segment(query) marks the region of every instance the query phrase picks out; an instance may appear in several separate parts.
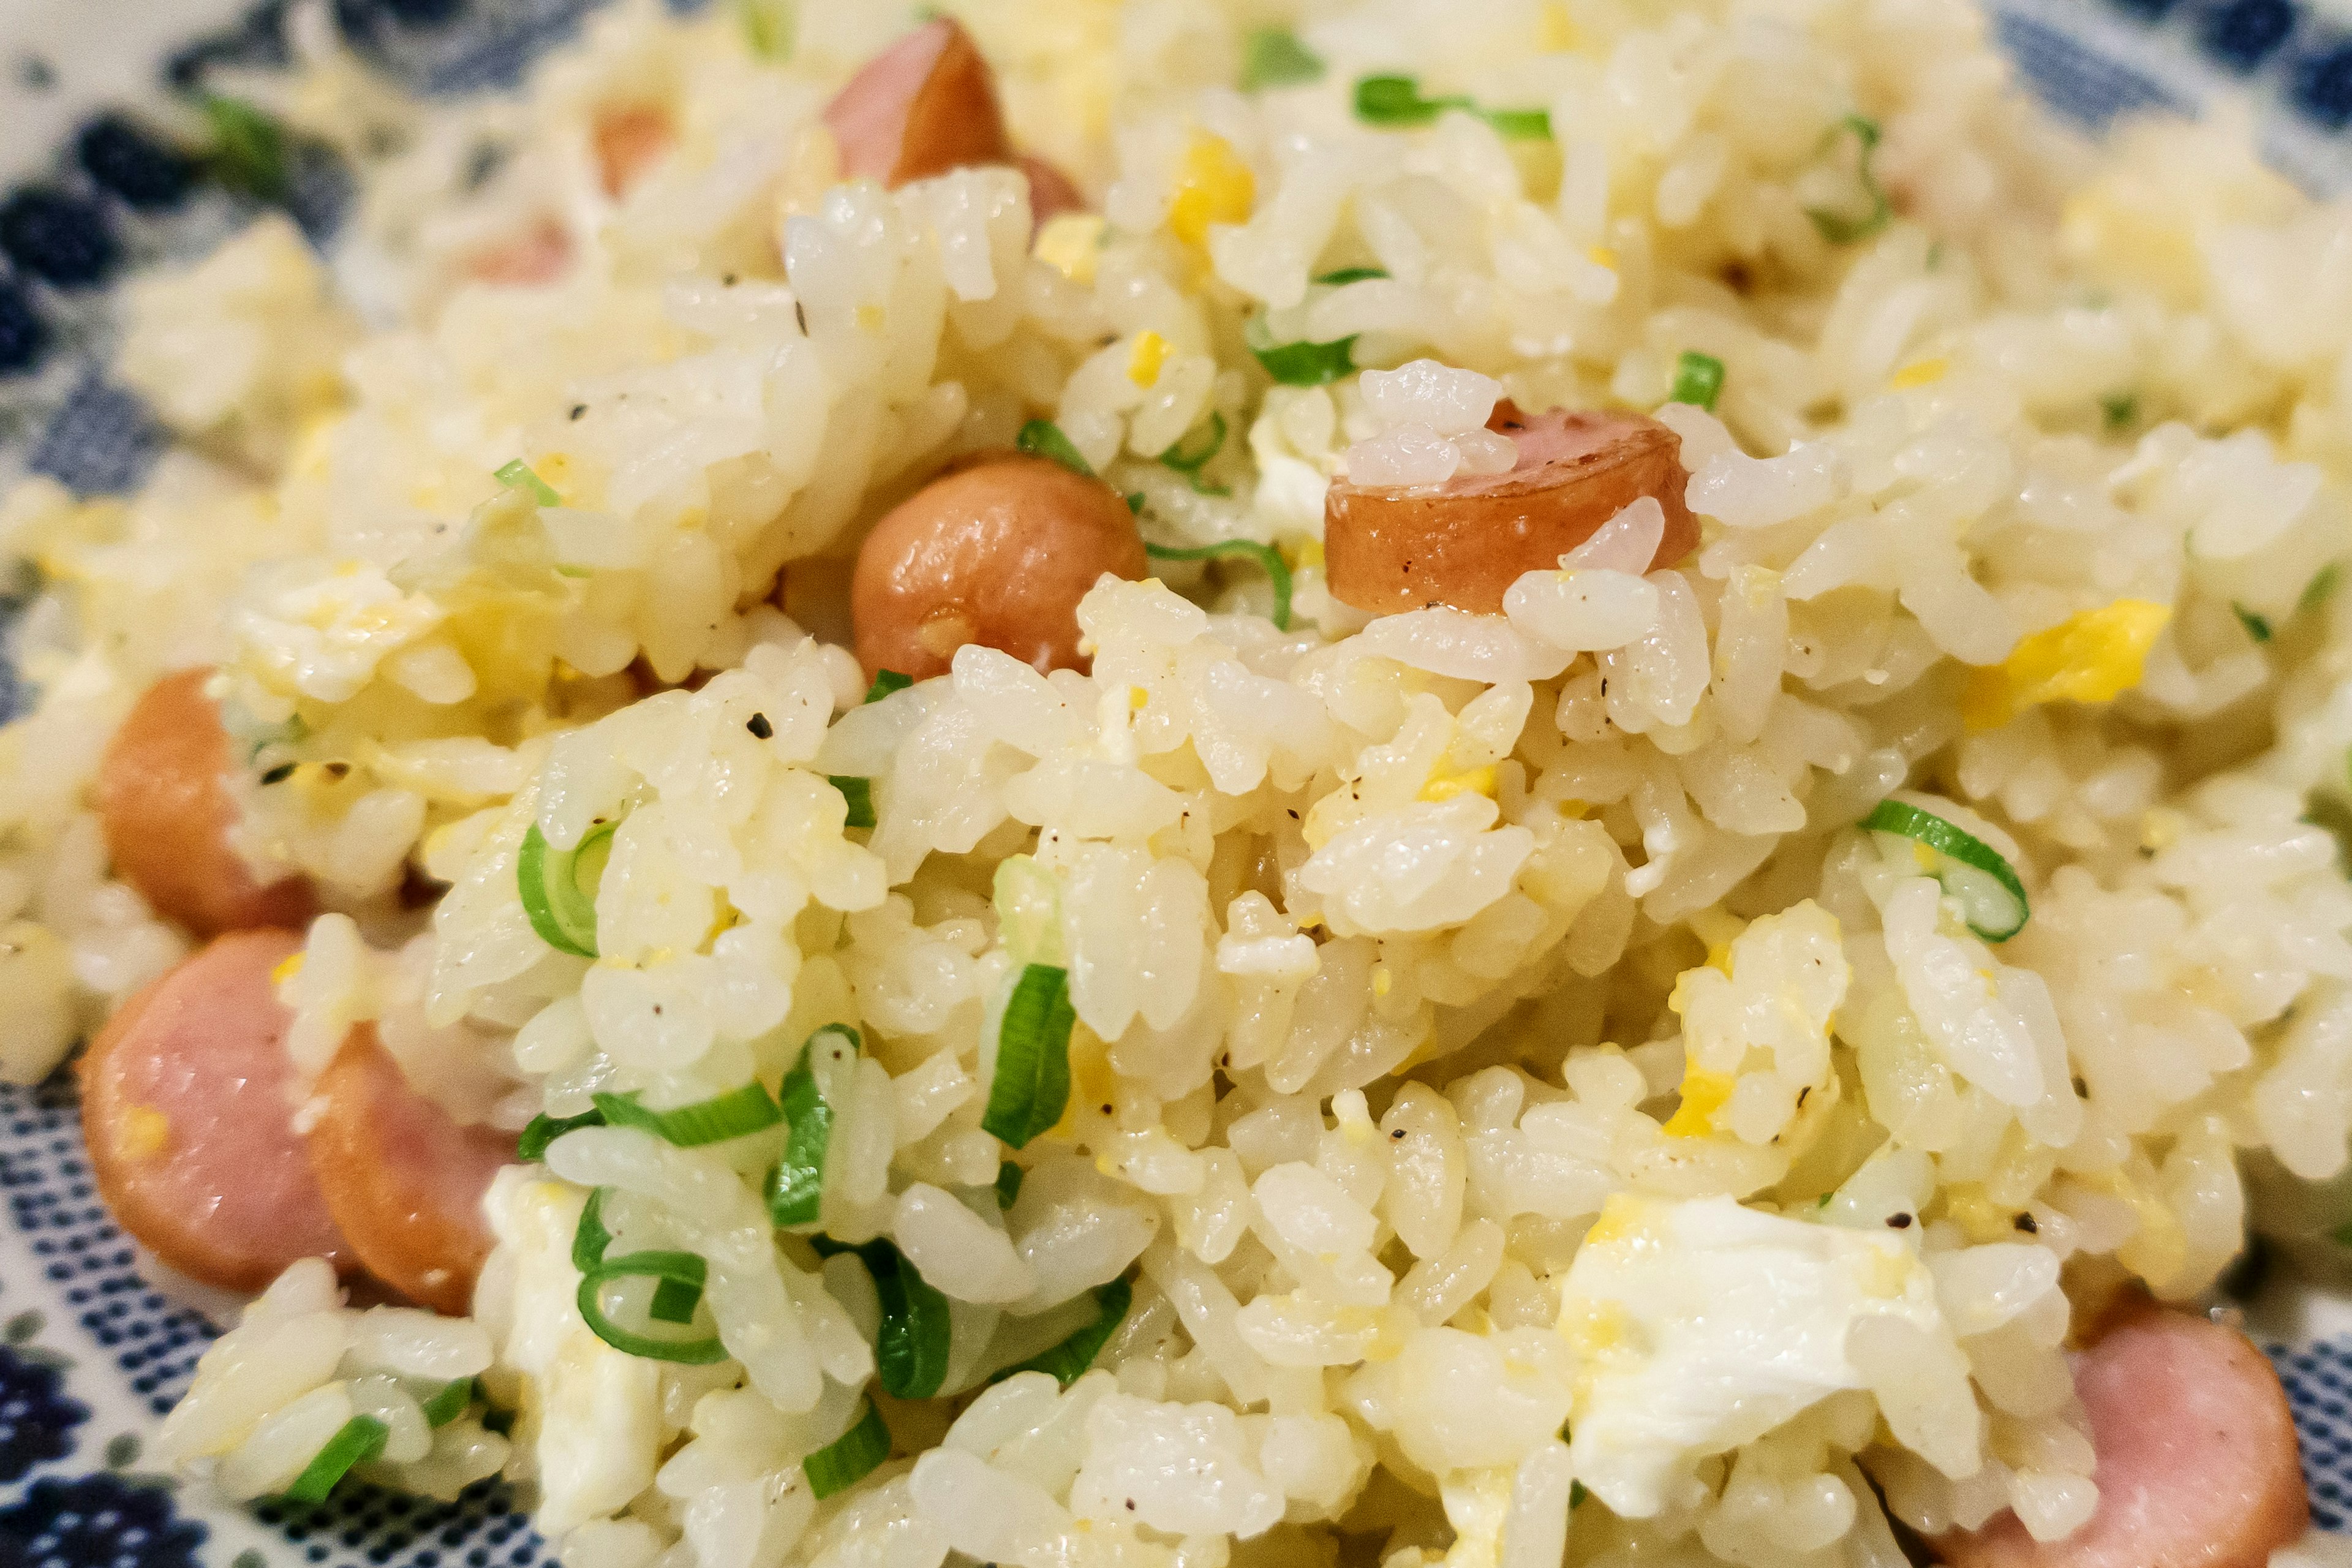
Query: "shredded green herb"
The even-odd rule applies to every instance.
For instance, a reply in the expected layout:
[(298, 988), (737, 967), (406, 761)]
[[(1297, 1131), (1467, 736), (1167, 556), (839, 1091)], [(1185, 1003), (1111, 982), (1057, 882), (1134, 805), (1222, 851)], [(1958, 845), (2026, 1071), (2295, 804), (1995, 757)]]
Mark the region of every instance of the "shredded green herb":
[(1003, 1162), (1000, 1167), (994, 1184), (994, 1192), (1000, 1210), (1009, 1210), (1017, 1200), (1017, 1196), (1026, 1174), (1023, 1168), (1009, 1162)]
[(1294, 85), (1319, 80), (1327, 69), (1326, 63), (1293, 34), (1277, 26), (1254, 30), (1245, 41), (1239, 85), (1244, 92), (1255, 92), (1271, 87)]
[(1553, 136), (1548, 111), (1541, 110), (1482, 110), (1467, 95), (1423, 96), (1417, 77), (1407, 75), (1375, 75), (1360, 79), (1355, 87), (1354, 110), (1357, 117), (1367, 123), (1386, 128), (1402, 129), (1429, 125), (1447, 110), (1459, 110), (1480, 117), (1507, 140), (1543, 140)]
[(2266, 644), (2273, 640), (2274, 633), (2273, 625), (2268, 618), (2239, 603), (2233, 601), (2231, 607), (2235, 616), (2251, 638), (2257, 644)]
[(1360, 266), (1336, 269), (1314, 278), (1313, 282), (1318, 286), (1339, 287), (1360, 281), (1389, 279), (1391, 275), (1386, 269), (1376, 266)]
[(1676, 374), (1668, 401), (1695, 405), (1710, 412), (1715, 409), (1725, 379), (1725, 366), (1720, 359), (1695, 351), (1685, 351), (1679, 357)]
[(291, 189), (286, 132), (277, 120), (262, 109), (245, 100), (215, 94), (205, 96), (200, 104), (214, 139), (208, 160), (215, 177), (230, 188), (266, 202), (282, 201)]
[(1023, 426), (1016, 438), (1016, 447), (1021, 452), (1049, 458), (1085, 479), (1097, 477), (1091, 466), (1058, 426), (1051, 420), (1033, 419)]
[(847, 807), (845, 828), (873, 828), (877, 824), (872, 800), (870, 778), (853, 775), (827, 775), (827, 781), (845, 796)]
[(1244, 558), (1254, 561), (1266, 572), (1274, 590), (1275, 603), (1271, 618), (1279, 630), (1290, 630), (1293, 587), (1292, 573), (1277, 549), (1271, 545), (1250, 541), (1236, 540), (1192, 548), (1175, 548), (1146, 543), (1147, 556), (1157, 560), (1198, 561), (1220, 558)]
[(877, 673), (864, 699), (865, 703), (875, 702), (911, 687), (915, 682), (911, 676), (886, 668)]
[(1832, 146), (1841, 136), (1851, 133), (1859, 144), (1857, 178), (1871, 204), (1869, 211), (1858, 218), (1823, 209), (1808, 209), (1807, 215), (1825, 240), (1835, 245), (1853, 244), (1877, 234), (1888, 225), (1892, 216), (1892, 203), (1874, 174), (1874, 159), (1882, 133), (1876, 121), (1853, 113), (1845, 117), (1832, 132), (1823, 147)]

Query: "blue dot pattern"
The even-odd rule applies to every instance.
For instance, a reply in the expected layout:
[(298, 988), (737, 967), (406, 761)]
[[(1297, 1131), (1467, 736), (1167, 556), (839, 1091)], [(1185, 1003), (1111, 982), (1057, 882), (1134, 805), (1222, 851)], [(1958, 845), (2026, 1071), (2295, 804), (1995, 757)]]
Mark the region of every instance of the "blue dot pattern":
[[(0, 1205), (42, 1269), (37, 1289), (61, 1305), (111, 1359), (112, 1369), (159, 1419), (183, 1394), (215, 1329), (195, 1312), (174, 1305), (139, 1279), (131, 1241), (112, 1222), (91, 1184), (70, 1077), (62, 1074), (36, 1091), (0, 1086)], [(360, 1568), (531, 1568), (544, 1549), (506, 1486), (490, 1480), (447, 1505), (349, 1484), (320, 1506), (263, 1502), (255, 1513), (293, 1549), (273, 1561)], [(89, 1543), (104, 1532), (92, 1497), (40, 1479), (17, 1510), (0, 1510), (0, 1568), (17, 1568), (24, 1542), (51, 1527), (48, 1510), (79, 1510), (53, 1546), (20, 1561), (62, 1568), (171, 1568), (179, 1562), (163, 1544), (174, 1538), (152, 1515), (155, 1489), (121, 1486), (102, 1476), (88, 1479), (135, 1495), (106, 1516), (153, 1543), (92, 1554)], [(6, 1471), (8, 1362), (0, 1359), (0, 1480), (13, 1479)], [(61, 1456), (62, 1449), (26, 1460), (29, 1466)]]
[(137, 1484), (103, 1472), (68, 1480), (41, 1479), (15, 1506), (0, 1510), (0, 1563), (14, 1568), (198, 1568), (198, 1550), (208, 1534), (204, 1524), (178, 1516), (169, 1489), (157, 1483)]
[(2352, 1527), (2352, 1342), (2339, 1340), (2298, 1349), (2268, 1347), (2288, 1397), (2297, 1430), (2314, 1522), (2324, 1530), (2341, 1532)]
[(74, 1446), (73, 1429), (88, 1419), (88, 1408), (64, 1394), (59, 1368), (0, 1346), (0, 1483), (18, 1480), (38, 1463), (64, 1457)]

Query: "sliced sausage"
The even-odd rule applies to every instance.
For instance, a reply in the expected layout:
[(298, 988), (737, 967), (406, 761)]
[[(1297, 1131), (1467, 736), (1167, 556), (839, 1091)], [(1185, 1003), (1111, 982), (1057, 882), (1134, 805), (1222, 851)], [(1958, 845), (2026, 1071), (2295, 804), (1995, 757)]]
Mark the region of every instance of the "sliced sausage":
[(467, 1312), (477, 1275), (494, 1241), (482, 1211), (482, 1197), (498, 1169), (515, 1159), (515, 1139), (486, 1127), (459, 1125), (436, 1104), (415, 1091), (370, 1026), (357, 1027), (315, 1088), (321, 1109), (308, 1136), (309, 1159), (331, 1215), (359, 1260), (373, 1276), (419, 1303), (451, 1316)]
[(602, 187), (607, 196), (617, 198), (625, 195), (636, 180), (668, 151), (675, 138), (671, 118), (667, 110), (656, 105), (628, 104), (605, 108), (595, 115), (592, 133)]
[(166, 677), (142, 695), (110, 742), (100, 762), (96, 792), (104, 834), (116, 872), (133, 885), (157, 910), (202, 936), (265, 926), (294, 927), (305, 924), (316, 909), (310, 886), (298, 877), (260, 887), (227, 841), (237, 810), (221, 778), (230, 765), (229, 743), (215, 704), (202, 689), (211, 672), (199, 668)]
[(909, 32), (866, 64), (840, 90), (823, 112), (839, 147), (844, 177), (877, 179), (891, 188), (966, 165), (1009, 163), (1013, 156), (988, 65), (961, 26), (944, 16)]
[(1937, 1544), (1941, 1560), (1960, 1568), (2263, 1568), (2273, 1551), (2299, 1538), (2307, 1524), (2307, 1501), (2290, 1410), (2273, 1365), (2242, 1334), (2200, 1316), (2146, 1306), (2124, 1315), (2076, 1360), (2075, 1384), (2091, 1423), (2099, 1499), (2092, 1519), (2058, 1542), (2036, 1542), (2012, 1514), (2002, 1514), (1980, 1531), (1948, 1535)]
[(1072, 180), (1054, 164), (1027, 153), (1017, 156), (1016, 164), (1028, 178), (1034, 230), (1065, 212), (1084, 211), (1087, 205), (1086, 197)]
[(534, 286), (551, 282), (564, 274), (572, 260), (572, 243), (568, 231), (553, 218), (541, 216), (525, 232), (466, 258), (461, 268), (466, 277), (477, 281), (499, 286)]
[(1685, 503), (1685, 472), (1679, 460), (1680, 437), (1657, 421), (1633, 415), (1560, 410), (1528, 416), (1507, 401), (1498, 404), (1489, 427), (1510, 437), (1518, 447), (1517, 465), (1506, 473), (1459, 477), (1438, 486), (1361, 487), (1335, 479), (1327, 492), (1325, 543), (1328, 588), (1336, 597), (1360, 609), (1386, 615), (1438, 604), (1480, 613), (1499, 613), (1507, 588), (1526, 571), (1549, 569), (1630, 503), (1647, 495), (1660, 501), (1667, 524), (1651, 569), (1673, 564), (1697, 544), (1698, 525)]
[(1111, 487), (1041, 458), (1008, 454), (937, 479), (883, 517), (859, 551), (851, 593), (856, 652), (869, 675), (888, 668), (920, 679), (947, 671), (955, 648), (969, 642), (999, 648), (1042, 669), (1082, 667), (1076, 605), (1104, 573), (1135, 580), (1146, 574), (1146, 555), (1129, 505)]
[(100, 1192), (118, 1222), (169, 1266), (205, 1283), (233, 1290), (258, 1290), (298, 1258), (322, 1255), (348, 1267), (351, 1259), (292, 1122), (291, 1068), (282, 1045), (291, 1016), (276, 997), (271, 972), (301, 946), (301, 937), (289, 931), (250, 931), (222, 936), (132, 997), (98, 1035), (79, 1065), (85, 1141)]

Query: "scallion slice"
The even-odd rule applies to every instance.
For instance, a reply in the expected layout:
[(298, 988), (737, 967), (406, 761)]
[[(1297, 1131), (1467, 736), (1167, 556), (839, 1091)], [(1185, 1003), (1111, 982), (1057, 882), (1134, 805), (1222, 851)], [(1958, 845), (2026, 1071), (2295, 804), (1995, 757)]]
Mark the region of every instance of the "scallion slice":
[(374, 1458), (383, 1450), (389, 1435), (387, 1424), (373, 1416), (359, 1415), (349, 1417), (288, 1487), (282, 1496), (290, 1500), (310, 1503), (322, 1502), (352, 1467)]
[(2233, 601), (2231, 605), (2234, 615), (2249, 636), (2256, 644), (2266, 644), (2273, 640), (2274, 630), (2269, 618), (2248, 608), (2243, 605)]
[(1022, 1372), (1048, 1372), (1065, 1389), (1087, 1371), (1124, 1319), (1131, 1305), (1132, 1290), (1129, 1281), (1122, 1277), (1095, 1289), (1094, 1294), (1097, 1309), (1097, 1320), (1051, 1348), (1025, 1361), (1003, 1369), (991, 1377), (992, 1383)]
[(2298, 598), (2296, 608), (2298, 614), (2307, 614), (2324, 605), (2335, 592), (2341, 575), (2341, 565), (2337, 563), (2329, 563), (2319, 570), (2305, 587)]
[(1009, 1162), (1003, 1162), (1000, 1167), (993, 1187), (1000, 1210), (1009, 1210), (1015, 1203), (1026, 1173), (1023, 1168)]
[(593, 1109), (578, 1115), (558, 1118), (543, 1113), (534, 1116), (519, 1136), (517, 1152), (520, 1161), (535, 1162), (543, 1158), (550, 1144), (563, 1134), (580, 1128), (604, 1125), (605, 1119), (602, 1110)]
[(1933, 874), (1947, 893), (1959, 900), (1969, 929), (1986, 941), (2001, 942), (2015, 936), (2028, 921), (2030, 909), (2025, 890), (2013, 868), (1992, 847), (1948, 821), (1904, 802), (1890, 799), (1881, 802), (1859, 825), (1866, 830), (1895, 834), (1913, 840), (1933, 853)]
[(1244, 343), (1273, 379), (1283, 385), (1321, 386), (1349, 374), (1356, 368), (1353, 360), (1354, 334), (1330, 342), (1274, 342), (1263, 314), (1251, 317), (1244, 330)]
[(1480, 115), (1504, 140), (1534, 141), (1552, 140), (1553, 134), (1549, 111), (1541, 109), (1479, 110)]
[(919, 1272), (888, 1241), (875, 1241), (858, 1249), (874, 1279), (882, 1310), (875, 1350), (879, 1380), (884, 1391), (901, 1398), (928, 1398), (939, 1392), (946, 1373), (951, 1337), (950, 1310), (946, 1296), (924, 1281)]
[(1691, 405), (1710, 412), (1715, 409), (1724, 382), (1725, 367), (1720, 359), (1694, 351), (1684, 351), (1678, 359), (1676, 374), (1669, 398), (1671, 402)]
[(1267, 27), (1255, 30), (1246, 39), (1239, 85), (1244, 92), (1255, 92), (1269, 87), (1294, 85), (1319, 80), (1327, 69), (1325, 62), (1293, 34), (1280, 27)]
[(675, 1255), (682, 1263), (677, 1269), (659, 1275), (647, 1313), (655, 1321), (675, 1324), (690, 1324), (702, 1298), (707, 1279), (707, 1264), (700, 1256), (682, 1253)]
[(872, 799), (872, 781), (866, 777), (849, 775), (828, 775), (828, 782), (844, 795), (847, 809), (844, 826), (847, 829), (872, 828), (877, 823)]
[(1058, 426), (1051, 421), (1034, 418), (1024, 425), (1016, 438), (1016, 447), (1022, 452), (1047, 458), (1085, 478), (1097, 478), (1091, 466)]
[(732, 1140), (776, 1125), (784, 1119), (782, 1110), (756, 1079), (733, 1090), (703, 1100), (664, 1110), (648, 1110), (639, 1103), (638, 1091), (621, 1094), (597, 1091), (593, 1100), (610, 1125), (636, 1128), (652, 1133), (677, 1147), (694, 1147)]
[(1860, 150), (1856, 177), (1872, 204), (1869, 211), (1857, 218), (1822, 209), (1807, 209), (1807, 215), (1823, 238), (1832, 245), (1851, 244), (1871, 237), (1885, 227), (1892, 216), (1891, 200), (1877, 180), (1874, 167), (1874, 153), (1881, 138), (1881, 129), (1875, 121), (1858, 114), (1846, 116), (1831, 132), (1823, 149), (1849, 132), (1857, 141)]
[(616, 823), (596, 824), (572, 851), (553, 850), (534, 822), (527, 831), (517, 863), (520, 900), (535, 931), (554, 949), (578, 956), (596, 958), (595, 896), (611, 853)]
[(1002, 1020), (994, 1068), (982, 1127), (1016, 1150), (1060, 1121), (1071, 1090), (1068, 1047), (1076, 1016), (1068, 996), (1067, 971), (1052, 965), (1026, 964), (1013, 987)]
[(1355, 89), (1354, 108), (1357, 117), (1369, 124), (1389, 128), (1406, 129), (1430, 125), (1446, 110), (1459, 110), (1477, 115), (1507, 140), (1545, 140), (1553, 135), (1547, 110), (1482, 110), (1467, 95), (1423, 96), (1416, 77), (1406, 75), (1375, 75), (1360, 79)]
[(1376, 266), (1360, 266), (1336, 269), (1315, 278), (1312, 282), (1321, 286), (1339, 287), (1360, 281), (1389, 279), (1391, 275), (1386, 269)]
[[(577, 1307), (587, 1326), (604, 1342), (631, 1356), (692, 1365), (712, 1364), (726, 1359), (728, 1352), (715, 1333), (673, 1335), (656, 1327), (665, 1321), (651, 1310), (664, 1282), (677, 1281), (692, 1288), (698, 1306), (708, 1267), (698, 1255), (678, 1251), (647, 1250), (605, 1259), (583, 1278), (576, 1295)], [(644, 1331), (622, 1324), (606, 1310), (605, 1290), (618, 1281), (649, 1278), (656, 1283), (648, 1296)], [(689, 1321), (697, 1314), (690, 1309), (685, 1316)]]
[(1272, 584), (1275, 600), (1271, 619), (1277, 628), (1287, 631), (1290, 627), (1293, 589), (1293, 579), (1287, 563), (1275, 546), (1250, 541), (1234, 540), (1200, 547), (1176, 548), (1146, 543), (1146, 552), (1149, 558), (1176, 561), (1197, 561), (1219, 558), (1244, 558), (1254, 561), (1266, 572)]
[(517, 458), (499, 468), (493, 476), (500, 484), (509, 489), (526, 491), (533, 497), (540, 505), (551, 507), (561, 505), (561, 498), (556, 490), (543, 480), (525, 460)]
[(864, 699), (865, 703), (876, 702), (912, 686), (915, 682), (913, 677), (898, 671), (886, 668), (877, 673)]
[(1222, 496), (1230, 493), (1226, 488), (1207, 485), (1202, 479), (1202, 470), (1223, 447), (1228, 433), (1227, 423), (1221, 413), (1213, 412), (1205, 433), (1201, 439), (1189, 443), (1181, 439), (1158, 455), (1156, 460), (1163, 466), (1185, 475), (1196, 493)]
[(264, 201), (280, 201), (289, 194), (291, 185), (286, 133), (278, 121), (256, 105), (240, 99), (215, 94), (204, 97), (201, 107), (214, 137), (209, 161), (216, 176), (228, 187)]
[(602, 1267), (613, 1237), (602, 1220), (602, 1209), (607, 1189), (602, 1186), (591, 1189), (576, 1227), (571, 1254), (573, 1268), (584, 1275), (592, 1275)]
[(858, 1422), (843, 1436), (803, 1458), (802, 1465), (814, 1496), (821, 1501), (860, 1481), (889, 1458), (891, 1436), (878, 1412), (869, 1399)]
[(845, 1049), (854, 1056), (862, 1045), (857, 1031), (842, 1025), (827, 1025), (814, 1033), (781, 1086), (781, 1109), (791, 1125), (782, 1156), (767, 1179), (766, 1197), (771, 1218), (779, 1226), (817, 1223), (820, 1215), (824, 1166), (835, 1111), (819, 1091), (811, 1066), (813, 1054), (821, 1049)]
[(472, 1404), (477, 1389), (477, 1379), (470, 1377), (462, 1377), (451, 1381), (419, 1404), (428, 1426), (435, 1427), (446, 1426), (458, 1417)]

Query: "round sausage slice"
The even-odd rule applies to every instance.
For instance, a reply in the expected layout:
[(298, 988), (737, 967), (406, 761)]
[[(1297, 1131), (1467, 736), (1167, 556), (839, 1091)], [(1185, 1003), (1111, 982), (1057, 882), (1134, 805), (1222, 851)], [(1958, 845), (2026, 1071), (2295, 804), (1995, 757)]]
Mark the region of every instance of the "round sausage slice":
[(419, 1303), (453, 1317), (468, 1311), (476, 1277), (494, 1241), (482, 1210), (482, 1198), (498, 1169), (515, 1159), (515, 1139), (486, 1127), (459, 1125), (434, 1102), (411, 1089), (397, 1061), (383, 1047), (372, 1026), (357, 1026), (315, 1088), (322, 1108), (308, 1136), (309, 1160), (335, 1222), (369, 1273)]
[(2128, 1312), (2077, 1359), (2074, 1383), (2091, 1422), (2099, 1499), (2091, 1520), (2057, 1542), (2036, 1542), (2012, 1514), (2002, 1514), (1981, 1531), (1948, 1535), (1937, 1543), (1941, 1560), (1962, 1568), (2263, 1568), (2273, 1551), (2299, 1538), (2308, 1522), (2307, 1500), (2290, 1410), (2273, 1366), (2242, 1334), (2204, 1318), (2150, 1306)]
[(168, 676), (143, 693), (107, 747), (99, 768), (96, 794), (103, 830), (116, 873), (131, 882), (158, 911), (202, 936), (259, 927), (299, 927), (316, 909), (309, 884), (296, 877), (261, 887), (227, 841), (237, 811), (221, 779), (229, 767), (229, 743), (216, 706), (202, 689), (212, 672), (199, 668)]
[(1697, 544), (1698, 528), (1684, 500), (1687, 476), (1679, 460), (1680, 437), (1659, 422), (1635, 415), (1560, 410), (1528, 416), (1507, 401), (1498, 404), (1489, 427), (1511, 437), (1518, 447), (1516, 466), (1506, 473), (1459, 477), (1438, 486), (1361, 487), (1335, 479), (1327, 491), (1325, 542), (1328, 584), (1334, 596), (1360, 609), (1385, 615), (1438, 605), (1480, 613), (1500, 613), (1509, 585), (1528, 571), (1556, 568), (1559, 556), (1584, 542), (1624, 507), (1646, 495), (1660, 501), (1667, 525), (1650, 568), (1672, 565)]
[(963, 166), (1012, 162), (1012, 153), (989, 67), (966, 31), (954, 20), (942, 17), (911, 31), (867, 63), (840, 89), (823, 112), (838, 145), (844, 178), (874, 178), (893, 188)]
[(100, 1192), (117, 1221), (169, 1266), (206, 1284), (239, 1291), (258, 1290), (300, 1258), (323, 1255), (348, 1268), (351, 1254), (331, 1215), (292, 1123), (291, 1069), (282, 1044), (291, 1017), (276, 997), (271, 972), (301, 947), (301, 937), (288, 931), (251, 931), (222, 936), (130, 999), (97, 1037), (79, 1064), (85, 1141)]
[(1082, 667), (1076, 605), (1104, 573), (1136, 580), (1146, 574), (1146, 553), (1127, 502), (1108, 486), (1042, 458), (1007, 454), (936, 479), (884, 517), (859, 550), (851, 594), (856, 652), (869, 676), (887, 668), (920, 679), (947, 671), (956, 647), (974, 642), (1003, 650), (1042, 670)]

